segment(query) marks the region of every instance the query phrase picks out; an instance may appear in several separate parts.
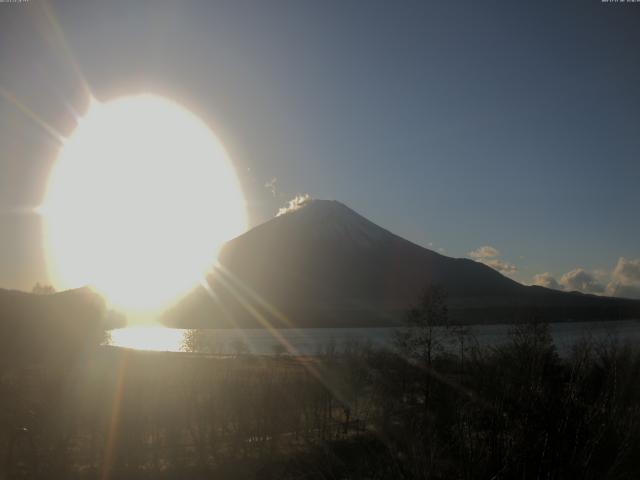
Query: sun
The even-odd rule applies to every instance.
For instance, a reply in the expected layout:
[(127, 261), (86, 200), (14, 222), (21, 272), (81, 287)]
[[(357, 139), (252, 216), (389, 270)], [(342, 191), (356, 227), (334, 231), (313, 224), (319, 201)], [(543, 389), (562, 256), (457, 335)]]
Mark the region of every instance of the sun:
[(126, 97), (105, 103), (93, 101), (88, 111), (61, 149), (50, 174), (43, 204), (45, 255), (51, 279), (58, 289), (90, 285), (103, 294), (113, 306), (129, 310), (150, 311), (165, 307), (193, 288), (215, 261), (220, 245), (246, 230), (245, 203), (235, 171), (221, 143), (204, 122), (183, 107), (167, 99), (151, 95)]

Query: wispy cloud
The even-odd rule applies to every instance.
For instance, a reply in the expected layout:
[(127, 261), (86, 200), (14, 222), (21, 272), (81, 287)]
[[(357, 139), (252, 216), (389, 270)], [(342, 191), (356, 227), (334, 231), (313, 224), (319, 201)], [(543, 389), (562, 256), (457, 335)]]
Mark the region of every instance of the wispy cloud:
[(518, 269), (517, 269), (516, 265), (506, 262), (496, 258), (492, 259), (486, 259), (481, 262), (491, 267), (505, 275), (510, 275), (516, 273)]
[(487, 245), (478, 248), (468, 253), (469, 257), (490, 267), (505, 275), (510, 275), (516, 273), (518, 269), (517, 269), (516, 265), (504, 261), (499, 258), (500, 254), (499, 250), (494, 247)]
[(491, 246), (486, 245), (480, 247), (477, 249), (469, 252), (469, 256), (473, 259), (478, 261), (490, 258), (499, 257), (500, 253), (497, 249)]
[(276, 177), (272, 177), (271, 179), (266, 182), (265, 181), (264, 187), (271, 193), (273, 197), (277, 197), (278, 191), (277, 184), (278, 180)]
[(287, 205), (280, 208), (276, 216), (280, 216), (298, 210), (313, 200), (309, 194), (299, 194), (289, 201)]

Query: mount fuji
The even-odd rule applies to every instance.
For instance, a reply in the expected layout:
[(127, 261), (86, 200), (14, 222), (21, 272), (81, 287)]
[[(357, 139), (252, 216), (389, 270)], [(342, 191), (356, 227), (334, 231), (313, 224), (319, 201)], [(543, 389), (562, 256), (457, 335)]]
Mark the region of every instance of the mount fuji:
[(164, 314), (164, 322), (172, 326), (193, 327), (320, 327), (389, 326), (400, 323), (408, 308), (415, 303), (427, 285), (440, 285), (446, 289), (451, 316), (454, 320), (469, 323), (512, 322), (534, 315), (551, 320), (614, 319), (640, 316), (640, 301), (588, 295), (577, 292), (562, 292), (537, 286), (525, 286), (476, 261), (445, 256), (404, 239), (377, 225), (337, 201), (312, 200), (295, 211), (273, 218), (227, 243), (220, 251), (219, 264), (208, 278), (208, 283), (198, 288)]

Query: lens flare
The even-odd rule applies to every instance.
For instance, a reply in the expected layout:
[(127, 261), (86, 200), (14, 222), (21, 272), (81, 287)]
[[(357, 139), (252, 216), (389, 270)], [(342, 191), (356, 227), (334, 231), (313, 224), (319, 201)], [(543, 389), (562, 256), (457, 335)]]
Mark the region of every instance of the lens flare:
[(203, 121), (179, 105), (157, 96), (144, 95), (124, 98), (103, 104), (93, 101), (88, 112), (63, 146), (50, 175), (43, 205), (45, 251), (50, 277), (57, 288), (71, 288), (91, 284), (114, 306), (129, 310), (151, 311), (165, 307), (195, 286), (215, 260), (220, 245), (246, 230), (245, 203), (236, 174), (221, 143)]

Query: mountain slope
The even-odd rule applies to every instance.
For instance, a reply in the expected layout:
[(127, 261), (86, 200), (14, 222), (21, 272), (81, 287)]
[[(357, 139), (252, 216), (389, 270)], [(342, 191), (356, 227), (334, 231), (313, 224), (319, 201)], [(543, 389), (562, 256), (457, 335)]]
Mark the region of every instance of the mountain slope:
[(47, 361), (53, 358), (62, 359), (73, 355), (93, 342), (97, 344), (101, 337), (106, 310), (104, 300), (88, 288), (83, 288), (47, 295), (40, 295), (17, 291), (0, 289), (0, 367), (15, 363)]
[(185, 326), (258, 326), (265, 321), (276, 326), (287, 326), (287, 320), (297, 326), (331, 326), (386, 325), (396, 323), (428, 284), (440, 284), (447, 290), (452, 315), (467, 321), (497, 321), (513, 319), (535, 308), (539, 312), (559, 318), (628, 315), (639, 309), (640, 303), (524, 286), (502, 275), (486, 265), (467, 259), (450, 258), (414, 244), (376, 225), (339, 202), (315, 200), (298, 210), (272, 219), (226, 244), (220, 252), (220, 268), (210, 278), (211, 290), (197, 289), (167, 314), (166, 321), (171, 324)]

